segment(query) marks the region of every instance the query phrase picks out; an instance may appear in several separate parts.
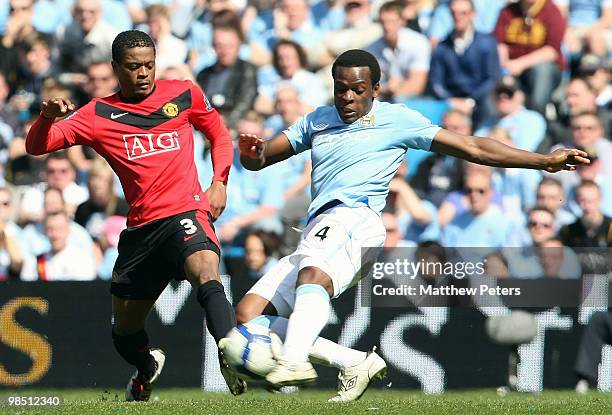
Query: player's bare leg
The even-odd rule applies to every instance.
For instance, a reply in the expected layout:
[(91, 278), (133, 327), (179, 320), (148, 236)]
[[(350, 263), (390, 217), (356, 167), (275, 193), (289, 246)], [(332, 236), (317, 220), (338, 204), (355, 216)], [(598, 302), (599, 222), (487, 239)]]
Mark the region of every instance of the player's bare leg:
[(126, 401), (148, 401), (152, 390), (152, 385), (158, 378), (163, 368), (165, 361), (165, 354), (159, 349), (149, 347), (149, 339), (144, 327), (145, 321), (156, 300), (141, 300), (123, 299), (113, 295), (112, 300), (113, 319), (114, 319), (112, 333), (114, 345), (121, 356), (129, 363), (136, 366), (137, 370), (129, 380), (126, 390)]
[[(202, 250), (191, 254), (186, 260), (184, 265), (186, 278), (191, 284), (197, 296), (197, 300), (205, 311), (206, 323), (209, 331), (218, 344), (236, 324), (234, 309), (227, 299), (219, 275), (219, 257), (215, 252), (208, 250)], [(246, 392), (246, 382), (238, 378), (225, 361), (221, 352), (219, 356), (220, 369), (230, 391), (234, 396)]]

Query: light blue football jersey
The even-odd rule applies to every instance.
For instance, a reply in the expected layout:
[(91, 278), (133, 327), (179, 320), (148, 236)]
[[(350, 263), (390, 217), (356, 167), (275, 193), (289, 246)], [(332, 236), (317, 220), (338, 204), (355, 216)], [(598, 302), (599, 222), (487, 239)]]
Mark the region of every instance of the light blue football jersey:
[(366, 206), (380, 214), (385, 205), (385, 201), (389, 190), (389, 184), (409, 148), (425, 150), (429, 150), (434, 137), (440, 129), (419, 113), (401, 104), (392, 104), (375, 100), (369, 113), (351, 124), (346, 124), (340, 117), (334, 106), (320, 107), (301, 118), (284, 132), (297, 154), (312, 148), (312, 161), (313, 165), (311, 186), (312, 200), (308, 213), (309, 219), (325, 204), (335, 199), (350, 207)]

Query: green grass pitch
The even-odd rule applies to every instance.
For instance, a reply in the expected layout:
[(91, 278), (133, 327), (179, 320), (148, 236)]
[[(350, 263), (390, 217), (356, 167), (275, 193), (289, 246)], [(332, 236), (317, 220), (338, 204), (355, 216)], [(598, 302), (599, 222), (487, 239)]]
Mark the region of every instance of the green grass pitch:
[(612, 414), (612, 394), (593, 392), (580, 397), (572, 391), (549, 391), (539, 394), (511, 393), (503, 397), (498, 396), (494, 390), (455, 391), (436, 396), (426, 395), (416, 391), (386, 390), (370, 390), (357, 402), (334, 404), (327, 403), (326, 399), (332, 395), (334, 391), (307, 390), (291, 394), (271, 394), (262, 390), (249, 391), (239, 398), (224, 394), (204, 393), (197, 389), (154, 389), (150, 403), (123, 403), (123, 391), (117, 390), (112, 391), (67, 389), (61, 390), (28, 390), (16, 391), (1, 390), (0, 396), (14, 395), (41, 396), (62, 396), (65, 402), (58, 408), (30, 408), (0, 407), (0, 414), (20, 415), (35, 414), (115, 415), (148, 414), (170, 415), (179, 414), (215, 415), (226, 414), (273, 414), (277, 415), (294, 414), (314, 415), (325, 414), (373, 414), (440, 414), (444, 415), (457, 414), (463, 415), (480, 414), (525, 414), (529, 415), (546, 414)]

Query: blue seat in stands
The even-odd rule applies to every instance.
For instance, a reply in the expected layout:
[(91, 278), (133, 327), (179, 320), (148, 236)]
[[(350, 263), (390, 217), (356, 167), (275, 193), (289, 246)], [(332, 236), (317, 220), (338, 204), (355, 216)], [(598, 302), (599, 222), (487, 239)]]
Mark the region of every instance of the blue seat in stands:
[[(419, 112), (431, 121), (432, 123), (440, 125), (444, 114), (450, 109), (450, 105), (445, 101), (430, 99), (407, 99), (403, 103), (409, 108)], [(419, 150), (409, 150), (406, 160), (408, 164), (408, 177), (412, 177), (415, 173), (420, 162), (431, 153)]]

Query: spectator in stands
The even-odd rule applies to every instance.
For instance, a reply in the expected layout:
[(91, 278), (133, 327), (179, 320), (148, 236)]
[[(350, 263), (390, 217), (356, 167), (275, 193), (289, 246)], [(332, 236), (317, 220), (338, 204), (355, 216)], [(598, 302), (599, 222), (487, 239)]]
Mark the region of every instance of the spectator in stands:
[[(612, 216), (612, 177), (602, 174), (602, 162), (593, 148), (582, 148), (587, 153), (591, 164), (576, 167), (576, 172), (581, 181), (593, 181), (599, 186), (602, 203), (602, 213), (608, 216)], [(569, 190), (568, 197), (570, 202), (568, 207), (576, 216), (580, 216), (581, 210), (577, 203), (576, 194), (576, 188)]]
[(185, 63), (187, 56), (187, 47), (184, 41), (171, 34), (170, 12), (169, 8), (162, 4), (154, 4), (146, 7), (147, 21), (150, 34), (156, 45), (156, 69), (161, 72), (166, 68), (172, 66), (177, 66)]
[(510, 230), (510, 223), (499, 208), (492, 203), (493, 193), (490, 175), (479, 171), (466, 175), (464, 191), (468, 199), (469, 210), (455, 216), (451, 222), (444, 228), (442, 235), (442, 245), (450, 247), (460, 246), (469, 247), (503, 247), (508, 239)]
[(9, 145), (8, 152), (8, 158), (5, 173), (6, 180), (16, 186), (26, 186), (37, 185), (44, 180), (44, 160), (39, 157), (27, 154), (25, 147), (25, 137), (35, 118), (25, 122), (23, 128), (20, 129)]
[(344, 5), (345, 16), (344, 25), (339, 29), (330, 31), (324, 34), (323, 43), (326, 54), (320, 58), (319, 65), (324, 66), (332, 64), (335, 58), (345, 51), (351, 49), (362, 49), (373, 43), (378, 38), (384, 35), (380, 24), (372, 20), (372, 5), (370, 0), (345, 0)]
[(569, 225), (565, 225), (560, 232), (560, 237), (564, 244), (573, 247), (608, 247), (612, 246), (612, 218), (605, 216), (602, 212), (601, 206), (602, 200), (601, 192), (599, 187), (594, 181), (583, 181), (576, 190), (576, 200), (582, 212), (581, 217), (573, 223)]
[(600, 119), (595, 114), (589, 113), (576, 114), (572, 117), (570, 122), (573, 145), (585, 148), (593, 149), (597, 154), (602, 163), (602, 174), (612, 178), (612, 143), (608, 138), (604, 136), (604, 130)]
[(584, 77), (575, 77), (570, 80), (565, 88), (566, 96), (559, 107), (559, 114), (556, 120), (550, 123), (549, 127), (552, 144), (557, 144), (572, 145), (571, 134), (571, 118), (576, 115), (584, 113), (588, 113), (597, 114), (600, 119), (605, 132), (604, 136), (609, 137), (612, 130), (612, 115), (609, 110), (604, 107), (598, 107), (597, 102), (597, 92)]
[(260, 113), (268, 115), (274, 113), (274, 103), (276, 90), (281, 82), (291, 85), (298, 93), (302, 106), (301, 113), (307, 113), (319, 106), (326, 105), (329, 95), (325, 89), (323, 83), (319, 77), (307, 69), (307, 59), (304, 49), (296, 42), (289, 40), (279, 40), (273, 50), (273, 64), (262, 67), (258, 72), (258, 96), (255, 102), (254, 109)]
[(15, 83), (14, 88), (16, 95), (24, 99), (22, 104), (14, 100), (12, 102), (15, 109), (19, 111), (29, 110), (30, 106), (35, 102), (39, 101), (43, 82), (48, 78), (55, 77), (58, 73), (56, 68), (51, 61), (51, 51), (48, 39), (43, 35), (36, 32), (27, 36), (19, 45), (19, 65), (18, 78)]
[(554, 215), (549, 210), (535, 207), (528, 213), (527, 229), (529, 237), (523, 249), (509, 248), (502, 250), (508, 263), (508, 268), (511, 276), (517, 278), (543, 278), (547, 277), (558, 278), (579, 278), (581, 274), (580, 260), (570, 248), (564, 246), (556, 237), (554, 226)]
[(18, 114), (14, 110), (8, 99), (10, 92), (9, 85), (6, 78), (4, 74), (0, 70), (0, 122), (4, 123), (10, 127), (12, 133), (18, 133), (20, 125)]
[[(495, 169), (493, 173), (493, 186), (496, 192), (501, 198), (501, 206), (506, 216), (520, 222), (524, 220), (523, 212), (525, 212), (534, 206), (536, 201), (536, 190), (542, 177), (540, 171), (529, 169)], [(516, 148), (507, 130), (500, 128), (493, 128), (489, 134), (490, 137), (504, 144)]]
[(491, 128), (498, 127), (507, 131), (512, 139), (513, 144), (518, 148), (530, 151), (535, 151), (543, 140), (545, 136), (547, 126), (545, 118), (539, 113), (523, 107), (525, 96), (516, 82), (510, 79), (504, 79), (494, 88), (494, 96), (499, 117), (484, 122), (482, 126), (476, 131), (476, 136), (485, 136), (489, 134)]
[(434, 0), (402, 0), (403, 10), (402, 14), (407, 23), (406, 27), (423, 34), (429, 26), (431, 16), (433, 13), (436, 1)]
[(586, 80), (597, 95), (596, 100), (596, 104), (598, 108), (607, 108), (608, 110), (612, 109), (612, 81), (611, 72), (612, 66), (606, 58), (593, 55), (586, 55), (581, 60), (579, 68), (580, 74), (585, 77)]
[[(69, 159), (65, 151), (60, 151), (49, 155), (45, 161), (46, 183), (45, 185), (49, 188), (59, 189), (62, 193), (63, 199), (65, 200), (67, 212), (72, 215), (78, 205), (87, 200), (88, 195), (87, 190), (76, 183), (76, 169)], [(37, 221), (42, 220), (43, 206), (43, 190), (38, 187), (32, 187), (24, 193), (21, 204), (22, 215), (27, 217), (32, 220)]]
[[(20, 237), (24, 248), (24, 256), (36, 256), (48, 251), (50, 248), (50, 243), (44, 231), (44, 219), (36, 221), (32, 220), (24, 227)], [(70, 220), (69, 226), (70, 228), (68, 239), (68, 244), (81, 248), (89, 252), (93, 247), (93, 242), (91, 237), (85, 228)], [(51, 213), (60, 212), (66, 212), (66, 205), (60, 191), (56, 188), (48, 188), (44, 193), (44, 199), (43, 216)]]
[(586, 50), (594, 54), (601, 56), (605, 56), (609, 51), (609, 47), (612, 43), (612, 34), (609, 27), (612, 23), (612, 4), (607, 0), (564, 0), (557, 2), (563, 14), (567, 16), (568, 26), (564, 41), (565, 46), (572, 55), (579, 54)]
[(113, 26), (102, 19), (102, 5), (100, 0), (76, 0), (73, 9), (73, 22), (58, 31), (57, 36), (59, 55), (59, 62), (63, 71), (69, 73), (84, 73), (88, 65), (93, 62), (110, 61), (111, 57), (111, 48), (112, 42), (118, 32)]
[(580, 394), (586, 394), (590, 388), (596, 388), (599, 376), (599, 369), (602, 358), (602, 350), (605, 344), (612, 345), (612, 311), (598, 311), (593, 313), (587, 326), (583, 332), (575, 366), (575, 371), (579, 379), (575, 388), (576, 392)]
[(555, 231), (554, 224), (555, 218), (553, 213), (545, 208), (535, 207), (529, 211), (527, 224), (529, 233), (531, 238), (531, 245), (536, 247), (540, 246), (547, 241), (555, 238)]
[(197, 76), (197, 82), (206, 93), (211, 103), (221, 114), (230, 128), (235, 128), (238, 121), (251, 109), (257, 93), (257, 71), (255, 66), (248, 62), (241, 60), (238, 55), (241, 44), (244, 40), (240, 27), (235, 25), (218, 26), (213, 29), (213, 46), (217, 56), (217, 60), (215, 64), (204, 69)]
[(390, 211), (395, 214), (398, 220), (400, 232), (403, 240), (410, 242), (415, 246), (420, 242), (428, 240), (431, 241), (439, 240), (440, 236), (440, 231), (437, 219), (437, 211), (434, 205), (430, 202), (419, 197), (401, 175), (401, 168), (399, 173), (391, 180), (389, 187), (389, 191), (392, 196), (393, 204)]
[[(462, 162), (456, 158), (434, 153), (421, 161), (417, 169), (416, 173), (411, 180), (411, 184), (419, 196), (432, 202), (435, 206), (439, 207), (448, 194), (448, 193), (462, 189), (463, 184), (462, 182), (464, 171)], [(444, 115), (442, 123), (443, 128), (456, 133), (466, 135), (471, 135), (472, 131), (472, 122), (469, 116), (458, 110), (450, 110)]]
[[(507, 0), (473, 0), (474, 9), (476, 13), (474, 23), (476, 31), (487, 34), (491, 33), (494, 29), (500, 12), (507, 3)], [(447, 0), (443, 1), (439, 1), (435, 9), (427, 32), (431, 42), (434, 47), (449, 35), (453, 29), (453, 23), (452, 14), (450, 8), (450, 1)]]
[(543, 241), (535, 251), (537, 255), (538, 264), (541, 269), (536, 275), (536, 277), (551, 278), (576, 279), (581, 277), (580, 268), (580, 264), (579, 260), (573, 251), (569, 248), (564, 246), (560, 240), (556, 239), (551, 239)]
[(12, 220), (12, 193), (6, 188), (0, 186), (0, 281), (2, 281), (19, 276), (23, 262), (23, 254), (19, 239), (21, 230)]
[(109, 280), (112, 278), (112, 272), (116, 261), (118, 257), (118, 245), (120, 234), (126, 227), (127, 218), (122, 216), (110, 216), (104, 221), (102, 229), (102, 237), (98, 244), (94, 245), (94, 250), (97, 254), (99, 259), (97, 269), (97, 274), (100, 279)]
[(265, 137), (273, 137), (280, 133), (298, 120), (303, 115), (307, 113), (305, 106), (300, 99), (299, 91), (292, 85), (288, 83), (281, 82), (277, 87), (275, 94), (274, 114), (266, 119), (265, 126), (266, 130)]
[(89, 173), (88, 184), (89, 198), (78, 206), (75, 213), (74, 219), (76, 223), (84, 227), (94, 239), (100, 239), (102, 235), (104, 223), (107, 218), (111, 216), (123, 216), (127, 217), (129, 209), (128, 205), (124, 199), (117, 196), (114, 192), (114, 175), (110, 167), (102, 158), (96, 158)]
[(339, 29), (343, 26), (346, 16), (344, 8), (344, 0), (315, 0), (311, 2), (311, 11), (315, 24), (323, 30), (335, 30)]
[(316, 26), (309, 7), (307, 0), (280, 0), (275, 7), (273, 11), (273, 27), (267, 30), (252, 41), (252, 56), (251, 61), (259, 66), (270, 63), (272, 59), (272, 51), (276, 43), (281, 40), (291, 40), (301, 45), (304, 49), (306, 53), (308, 62), (318, 64), (320, 60), (321, 50), (321, 43), (324, 33), (322, 29)]
[[(4, 32), (2, 38), (2, 46), (6, 48), (5, 53), (7, 53), (14, 46), (22, 41), (27, 36), (35, 32), (36, 30), (33, 25), (32, 22), (34, 14), (33, 8), (34, 0), (9, 0), (9, 16), (4, 27)], [(2, 65), (8, 65), (10, 62), (3, 62)], [(8, 56), (4, 55), (0, 55), (3, 58)]]
[[(283, 180), (283, 191), (284, 205), (280, 212), (280, 216), (284, 231), (282, 237), (282, 251), (292, 252), (300, 241), (301, 234), (292, 230), (292, 228), (303, 229), (307, 211), (311, 200), (310, 189), (310, 176), (312, 168), (311, 151), (305, 151), (271, 167)], [(304, 113), (304, 109), (297, 92), (290, 84), (280, 84), (276, 93), (275, 109), (276, 115), (272, 116), (266, 123), (267, 137), (273, 137), (297, 121)]]
[(70, 232), (70, 220), (67, 214), (62, 211), (47, 213), (44, 220), (45, 233), (50, 243), (50, 249), (45, 252), (34, 257), (29, 257), (25, 260), (21, 274), (21, 279), (25, 281), (45, 280), (43, 281), (77, 280), (84, 281), (95, 280), (96, 274), (93, 251), (67, 243)]
[(189, 80), (195, 83), (195, 78), (188, 65), (186, 64), (180, 64), (182, 65), (168, 67), (161, 71), (157, 79), (182, 80)]
[(260, 230), (248, 232), (245, 237), (245, 261), (248, 272), (247, 276), (254, 281), (260, 278), (278, 262), (278, 255), (279, 243), (277, 235)]
[(566, 225), (575, 221), (575, 216), (563, 207), (566, 203), (566, 199), (562, 185), (560, 181), (552, 177), (544, 177), (539, 184), (536, 193), (536, 207), (550, 211), (554, 217), (554, 231), (558, 232), (562, 226)]
[(93, 62), (86, 68), (87, 82), (85, 86), (85, 90), (90, 99), (93, 98), (102, 98), (114, 94), (118, 87), (118, 82), (112, 69), (112, 65), (107, 61), (102, 62)]
[(520, 0), (507, 6), (501, 11), (495, 30), (495, 35), (499, 43), (499, 54), (502, 67), (511, 75), (520, 79), (522, 88), (527, 97), (527, 107), (544, 114), (547, 105), (550, 101), (553, 90), (558, 86), (564, 66), (563, 56), (560, 48), (565, 31), (565, 21), (552, 0)]
[[(283, 206), (283, 187), (276, 174), (272, 169), (267, 173), (263, 171), (251, 171), (244, 168), (239, 161), (239, 157), (235, 157), (232, 169), (232, 177), (227, 186), (227, 194), (228, 202), (222, 216), (214, 223), (220, 240), (225, 245), (230, 245), (234, 243), (240, 243), (248, 229), (262, 229), (280, 234), (282, 230), (278, 216), (278, 210)], [(237, 123), (237, 134), (255, 134), (261, 137), (263, 133), (263, 121), (260, 115), (252, 111)], [(212, 179), (212, 169), (208, 169), (200, 178), (201, 183), (209, 183)], [(204, 177), (207, 173), (210, 177)], [(210, 159), (210, 154), (206, 157)]]
[(449, 5), (454, 25), (454, 31), (434, 49), (431, 62), (431, 70), (429, 76), (430, 89), (437, 99), (450, 100), (452, 106), (461, 109), (465, 112), (473, 112), (475, 125), (494, 116), (494, 106), (492, 100), (492, 91), (498, 80), (500, 71), (496, 40), (493, 36), (475, 31), (474, 24), (475, 11), (472, 0), (452, 0)]
[[(172, 32), (179, 37), (187, 30), (185, 39), (188, 49), (188, 63), (193, 72), (197, 74), (203, 69), (215, 63), (215, 53), (213, 47), (213, 27), (218, 26), (235, 25), (242, 28), (242, 34), (249, 34), (243, 25), (240, 14), (239, 3), (223, 0), (217, 1), (197, 0), (190, 11), (183, 12), (181, 8), (175, 10), (172, 16)], [(240, 56), (242, 60), (250, 60), (250, 46), (246, 43), (241, 45)]]
[(401, 101), (407, 98), (422, 95), (426, 87), (431, 55), (431, 49), (426, 37), (419, 33), (406, 27), (406, 21), (403, 16), (403, 7), (400, 2), (395, 0), (382, 4), (379, 13), (379, 19), (382, 25), (383, 35), (371, 44), (367, 48), (377, 59), (381, 67), (381, 85), (379, 91), (380, 99)]

